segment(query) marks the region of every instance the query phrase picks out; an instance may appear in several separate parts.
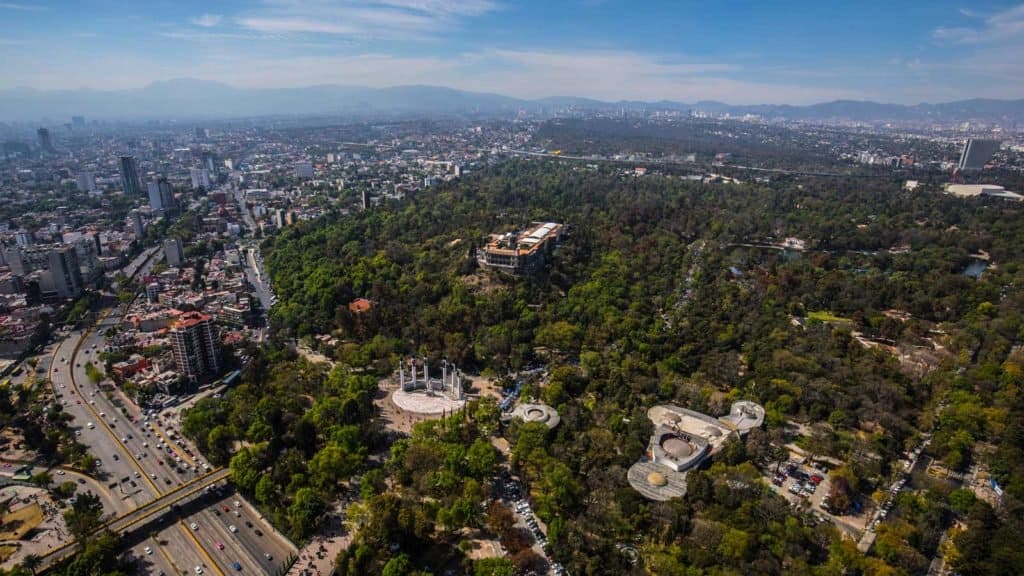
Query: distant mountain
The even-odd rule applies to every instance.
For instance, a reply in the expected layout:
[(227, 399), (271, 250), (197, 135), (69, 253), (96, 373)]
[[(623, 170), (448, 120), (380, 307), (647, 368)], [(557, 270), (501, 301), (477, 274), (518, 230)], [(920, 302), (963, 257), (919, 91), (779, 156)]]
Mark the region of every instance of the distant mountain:
[(631, 110), (700, 111), (717, 114), (755, 114), (763, 117), (813, 121), (847, 120), (869, 122), (988, 121), (1024, 121), (1024, 100), (976, 99), (936, 104), (899, 105), (862, 101), (840, 100), (804, 106), (782, 105), (761, 105), (739, 106), (713, 101), (702, 101), (691, 104), (668, 101), (649, 102), (631, 101), (607, 102), (581, 97), (561, 96), (532, 100), (519, 99), (495, 94), (465, 91), (443, 87), (415, 85), (379, 88), (339, 85), (322, 85), (294, 88), (268, 89), (244, 89), (217, 82), (192, 79), (176, 79), (154, 83), (141, 89), (108, 91), (86, 90), (43, 91), (24, 88), (0, 90), (0, 121), (37, 121), (42, 118), (59, 119), (81, 114), (91, 118), (204, 118), (279, 115), (344, 114), (358, 115), (395, 113), (500, 114), (521, 110), (552, 113), (569, 108), (612, 111)]

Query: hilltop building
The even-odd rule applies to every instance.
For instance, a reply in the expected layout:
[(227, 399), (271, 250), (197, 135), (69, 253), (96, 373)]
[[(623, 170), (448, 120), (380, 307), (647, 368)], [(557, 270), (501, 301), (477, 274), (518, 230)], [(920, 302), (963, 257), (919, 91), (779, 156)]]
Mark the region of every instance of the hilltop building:
[(477, 251), (478, 264), (483, 267), (502, 271), (516, 275), (530, 274), (543, 266), (547, 257), (559, 245), (563, 228), (563, 224), (548, 222), (549, 223), (533, 222), (531, 227), (522, 232), (512, 232), (500, 235), (492, 235), (488, 243)]

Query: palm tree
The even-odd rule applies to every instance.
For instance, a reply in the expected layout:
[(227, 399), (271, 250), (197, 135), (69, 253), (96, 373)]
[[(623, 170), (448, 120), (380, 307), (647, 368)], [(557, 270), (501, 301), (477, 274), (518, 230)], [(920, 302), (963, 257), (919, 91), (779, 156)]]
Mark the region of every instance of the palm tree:
[(34, 575), (36, 570), (36, 569), (40, 567), (42, 563), (42, 559), (40, 556), (33, 554), (29, 554), (24, 558), (22, 562), (22, 566), (26, 569), (30, 570)]

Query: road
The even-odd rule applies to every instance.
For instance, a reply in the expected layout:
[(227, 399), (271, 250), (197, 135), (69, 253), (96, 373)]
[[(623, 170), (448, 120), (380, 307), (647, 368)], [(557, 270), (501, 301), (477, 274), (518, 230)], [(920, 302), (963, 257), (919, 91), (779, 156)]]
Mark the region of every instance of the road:
[[(105, 342), (100, 332), (120, 323), (121, 315), (116, 313), (103, 314), (96, 326), (84, 333), (73, 331), (54, 349), (50, 366), (50, 378), (59, 401), (73, 418), (72, 426), (79, 438), (102, 463), (96, 478), (116, 497), (132, 508), (142, 505), (202, 474), (204, 462), (187, 442), (180, 438), (181, 445), (169, 441), (171, 431), (154, 420), (147, 423), (141, 410), (130, 402), (117, 407), (112, 398), (91, 383), (86, 373), (86, 362), (99, 363), (98, 354)], [(237, 535), (230, 532), (226, 523), (218, 527), (217, 516), (212, 510), (200, 510), (158, 531), (155, 538), (131, 547), (132, 554), (148, 565), (149, 573), (194, 574), (195, 567), (203, 567), (207, 574), (224, 574), (234, 571), (231, 563), (238, 561), (249, 574), (272, 573), (281, 559), (296, 551), (293, 545), (278, 534), (238, 497), (241, 505)], [(194, 522), (202, 531), (204, 526), (210, 527), (202, 534), (187, 527)], [(267, 561), (263, 552), (269, 552), (275, 560)], [(144, 552), (147, 545), (152, 553)]]

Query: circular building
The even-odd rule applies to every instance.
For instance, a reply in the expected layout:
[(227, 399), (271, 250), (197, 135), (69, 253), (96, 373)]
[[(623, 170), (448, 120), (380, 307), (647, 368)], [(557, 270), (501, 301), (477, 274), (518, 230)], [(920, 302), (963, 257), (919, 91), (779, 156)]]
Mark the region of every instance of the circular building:
[(544, 424), (550, 429), (555, 428), (560, 422), (560, 417), (557, 411), (553, 408), (545, 404), (537, 404), (526, 403), (517, 405), (511, 415), (521, 419), (525, 422), (539, 422)]

